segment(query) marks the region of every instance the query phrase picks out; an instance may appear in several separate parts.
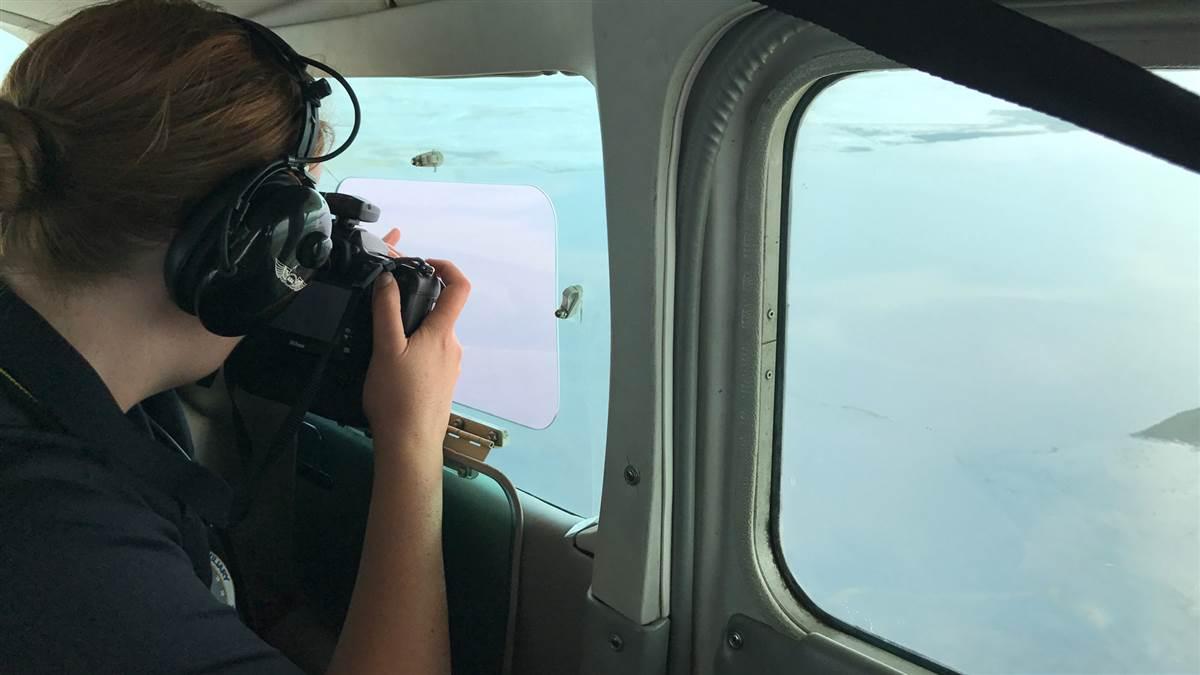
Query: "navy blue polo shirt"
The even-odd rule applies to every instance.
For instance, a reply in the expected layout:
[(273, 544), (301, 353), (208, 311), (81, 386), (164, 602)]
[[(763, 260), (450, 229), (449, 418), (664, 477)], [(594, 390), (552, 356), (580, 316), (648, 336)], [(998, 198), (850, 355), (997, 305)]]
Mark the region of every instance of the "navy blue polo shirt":
[(0, 288), (0, 455), (0, 673), (163, 673), (296, 674), (302, 672), (245, 626), (236, 610), (210, 593), (211, 573), (209, 527), (225, 525), (232, 496), (225, 482), (149, 432), (147, 410), (122, 412), (94, 368), (37, 313), (8, 288)]

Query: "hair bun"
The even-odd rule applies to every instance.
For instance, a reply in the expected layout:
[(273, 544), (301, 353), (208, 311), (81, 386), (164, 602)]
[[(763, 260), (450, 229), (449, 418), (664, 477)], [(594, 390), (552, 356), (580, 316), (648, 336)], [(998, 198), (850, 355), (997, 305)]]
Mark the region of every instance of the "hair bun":
[(5, 98), (0, 98), (0, 213), (18, 211), (29, 205), (35, 195), (44, 189), (44, 172), (47, 147), (43, 147), (46, 136), (35, 117), (27, 110), (20, 108)]

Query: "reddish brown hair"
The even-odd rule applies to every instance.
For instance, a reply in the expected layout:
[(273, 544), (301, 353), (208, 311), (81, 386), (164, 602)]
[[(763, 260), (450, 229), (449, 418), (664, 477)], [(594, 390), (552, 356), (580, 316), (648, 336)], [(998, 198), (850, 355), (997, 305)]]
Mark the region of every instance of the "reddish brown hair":
[(299, 133), (299, 90), (293, 78), (269, 54), (258, 54), (242, 28), (229, 17), (191, 0), (119, 0), (85, 9), (34, 40), (15, 62), (0, 90), (0, 268), (27, 271), (63, 280), (85, 280), (122, 271), (145, 246), (167, 242), (199, 200), (235, 171), (279, 158), (293, 146)]

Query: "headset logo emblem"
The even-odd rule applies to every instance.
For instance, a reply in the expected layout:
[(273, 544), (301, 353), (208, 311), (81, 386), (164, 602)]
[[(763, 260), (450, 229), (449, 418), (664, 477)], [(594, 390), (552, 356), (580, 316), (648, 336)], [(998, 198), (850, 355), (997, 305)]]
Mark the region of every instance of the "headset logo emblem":
[(296, 274), (295, 270), (287, 266), (279, 260), (275, 259), (274, 264), (276, 277), (291, 290), (297, 292), (305, 288), (307, 284), (303, 278)]

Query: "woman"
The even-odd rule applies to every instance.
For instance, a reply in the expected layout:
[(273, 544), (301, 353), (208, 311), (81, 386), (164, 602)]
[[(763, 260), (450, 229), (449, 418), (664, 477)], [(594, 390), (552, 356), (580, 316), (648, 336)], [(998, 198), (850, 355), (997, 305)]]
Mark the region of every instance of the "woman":
[[(218, 370), (238, 339), (215, 335), (171, 299), (162, 274), (169, 245), (198, 202), (231, 176), (287, 154), (301, 130), (301, 92), (293, 76), (249, 37), (245, 24), (187, 0), (121, 0), (82, 11), (35, 40), (14, 65), (0, 93), (0, 403), (0, 672), (137, 673), (141, 672), (294, 673), (299, 669), (249, 631), (209, 583), (224, 570), (208, 547), (207, 527), (227, 516), (230, 490), (215, 476), (190, 460), (157, 423), (148, 427), (132, 421), (148, 417), (139, 403)], [(461, 354), (453, 328), (470, 288), (452, 263), (436, 263), (447, 286), (436, 309), (408, 340), (403, 333), (397, 287), (387, 274), (374, 292), (375, 342), (363, 400), (376, 444), (375, 486), (357, 585), (327, 673), (448, 673), (449, 654), (441, 545), (441, 447)]]

